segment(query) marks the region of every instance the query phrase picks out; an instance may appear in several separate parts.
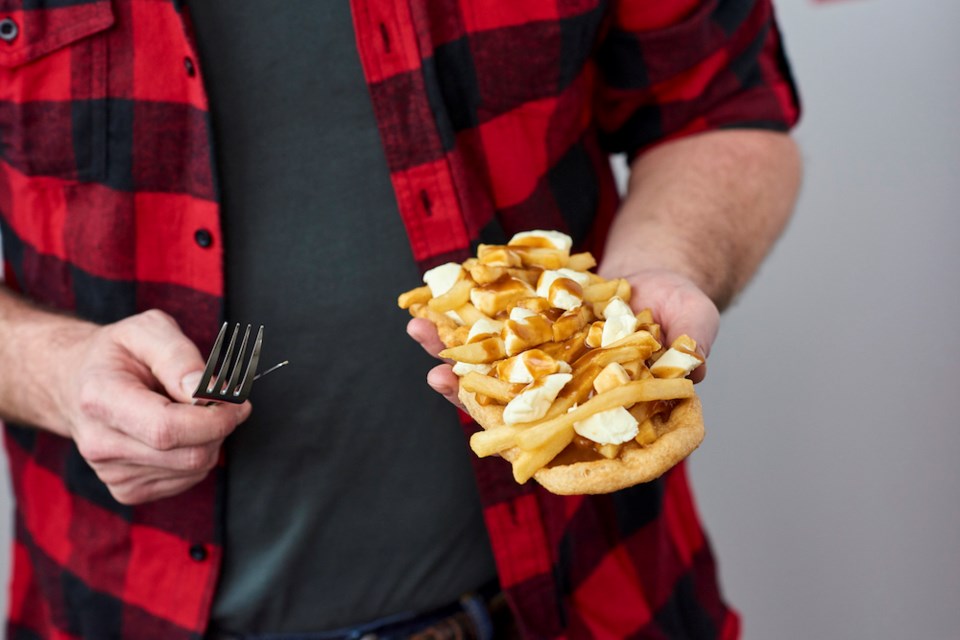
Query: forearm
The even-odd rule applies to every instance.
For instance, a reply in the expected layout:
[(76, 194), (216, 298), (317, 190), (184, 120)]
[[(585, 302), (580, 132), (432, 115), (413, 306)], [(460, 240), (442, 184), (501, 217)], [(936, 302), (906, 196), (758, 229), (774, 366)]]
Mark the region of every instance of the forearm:
[(793, 209), (800, 182), (801, 164), (797, 147), (789, 135), (757, 130), (727, 130), (692, 136), (658, 146), (633, 161), (627, 194), (607, 240), (603, 270), (612, 274), (630, 274), (648, 270), (667, 270), (690, 279), (722, 310), (744, 288), (785, 227)]
[(68, 426), (64, 420), (57, 391), (56, 379), (63, 374), (68, 361), (67, 355), (83, 337), (88, 336), (94, 329), (94, 325), (68, 316), (43, 310), (23, 299), (5, 287), (0, 286), (0, 418), (43, 428), (62, 435), (68, 435)]

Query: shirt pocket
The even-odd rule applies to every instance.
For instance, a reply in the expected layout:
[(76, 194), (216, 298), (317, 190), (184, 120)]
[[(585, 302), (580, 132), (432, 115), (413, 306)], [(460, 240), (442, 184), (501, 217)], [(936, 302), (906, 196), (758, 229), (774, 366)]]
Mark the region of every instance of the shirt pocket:
[(115, 21), (110, 0), (65, 3), (60, 0), (16, 0), (3, 3), (0, 9), (0, 160), (29, 177), (49, 177), (85, 182), (100, 180), (106, 173), (108, 123), (107, 76), (107, 38), (104, 33)]
[(495, 27), (496, 19), (488, 15), (480, 18), (486, 11), (482, 7), (469, 4), (473, 22), (479, 22), (487, 27), (469, 35), (473, 67), (462, 78), (475, 75), (482, 118), (496, 117), (525, 103), (557, 98), (578, 78), (591, 57), (607, 8), (605, 0), (581, 0), (575, 9), (558, 15), (556, 3), (539, 0), (514, 0), (502, 3), (501, 11), (507, 24)]

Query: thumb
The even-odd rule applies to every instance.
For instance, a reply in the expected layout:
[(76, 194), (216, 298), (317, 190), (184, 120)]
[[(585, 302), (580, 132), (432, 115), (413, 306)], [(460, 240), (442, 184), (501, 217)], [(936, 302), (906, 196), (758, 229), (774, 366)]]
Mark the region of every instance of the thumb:
[(697, 343), (697, 350), (705, 359), (709, 354), (712, 346), (717, 336), (719, 325), (719, 314), (714, 308), (705, 307), (691, 313), (682, 313), (666, 320), (664, 342), (666, 347), (682, 335), (687, 335)]
[(194, 391), (199, 383), (205, 363), (197, 347), (182, 331), (174, 319), (163, 312), (152, 310), (124, 320), (117, 324), (119, 341), (124, 348), (147, 367), (169, 397), (178, 402), (190, 402)]
[(181, 402), (188, 402), (192, 400), (194, 392), (196, 391), (200, 383), (204, 371), (197, 371), (192, 371), (181, 378), (180, 388), (183, 394), (183, 399), (179, 398), (174, 398)]

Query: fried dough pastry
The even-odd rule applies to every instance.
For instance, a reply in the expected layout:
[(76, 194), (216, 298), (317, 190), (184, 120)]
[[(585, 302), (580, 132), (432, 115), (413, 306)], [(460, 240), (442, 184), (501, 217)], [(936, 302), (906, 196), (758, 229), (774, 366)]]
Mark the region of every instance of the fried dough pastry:
[(398, 304), (413, 316), (433, 321), (446, 348), (439, 355), (454, 362), (453, 370), (460, 378), (459, 400), (483, 430), (473, 434), (469, 445), (478, 456), (499, 455), (512, 465), (515, 479), (521, 483), (533, 478), (551, 492), (562, 495), (607, 493), (656, 479), (690, 454), (704, 438), (702, 407), (687, 376), (704, 362), (693, 339), (681, 335), (668, 347), (661, 344), (662, 332), (649, 309), (636, 314), (629, 305), (631, 290), (626, 279), (607, 280), (589, 271), (597, 265), (590, 253), (570, 254), (571, 238), (554, 230), (518, 233), (507, 245), (480, 245), (476, 259), (438, 266), (424, 274), (425, 285), (400, 294)]

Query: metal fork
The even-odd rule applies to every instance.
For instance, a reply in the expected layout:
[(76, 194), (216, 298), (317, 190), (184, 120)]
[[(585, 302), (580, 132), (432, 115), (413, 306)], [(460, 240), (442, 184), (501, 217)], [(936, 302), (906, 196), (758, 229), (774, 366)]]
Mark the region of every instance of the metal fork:
[[(249, 358), (245, 367), (244, 360), (252, 326), (248, 324), (244, 333), (237, 356), (233, 360), (233, 353), (241, 324), (236, 325), (233, 331), (226, 351), (221, 359), (221, 353), (226, 332), (229, 323), (225, 322), (222, 326), (207, 361), (202, 377), (193, 397), (199, 401), (224, 402), (241, 404), (248, 398), (254, 380), (260, 376), (255, 375), (262, 345), (263, 333), (263, 325), (260, 326)], [(221, 363), (215, 380), (212, 379), (219, 363)]]

